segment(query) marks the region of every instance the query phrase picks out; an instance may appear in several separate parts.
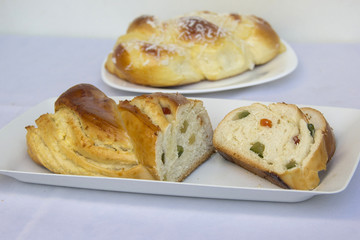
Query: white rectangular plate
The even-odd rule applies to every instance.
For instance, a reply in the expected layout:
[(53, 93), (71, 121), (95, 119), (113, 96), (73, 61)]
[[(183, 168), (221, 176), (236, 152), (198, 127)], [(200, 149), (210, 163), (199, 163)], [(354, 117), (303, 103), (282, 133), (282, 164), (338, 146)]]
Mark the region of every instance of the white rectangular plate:
[[(64, 175), (54, 174), (34, 163), (27, 154), (25, 137), (26, 133), (25, 126), (34, 125), (34, 121), (43, 113), (53, 113), (55, 99), (49, 99), (34, 107), (0, 130), (0, 148), (2, 155), (0, 162), (0, 173), (24, 182), (61, 186), (102, 190), (180, 196), (226, 199), (241, 200), (275, 201), (280, 202), (296, 202), (305, 200), (317, 195), (339, 193), (347, 187), (357, 167), (360, 156), (360, 110), (354, 109), (312, 106), (323, 113), (334, 130), (337, 143), (337, 149), (333, 158), (328, 165), (327, 171), (321, 175), (321, 183), (315, 190), (309, 191), (290, 190), (282, 189), (253, 174), (248, 172), (240, 167), (223, 159), (220, 155), (216, 153), (196, 170), (183, 182), (179, 183), (129, 179), (98, 177)], [(254, 102), (249, 101), (200, 98), (208, 111), (214, 128), (228, 112), (241, 106), (249, 105)], [(124, 98), (112, 97), (116, 100), (123, 100)]]

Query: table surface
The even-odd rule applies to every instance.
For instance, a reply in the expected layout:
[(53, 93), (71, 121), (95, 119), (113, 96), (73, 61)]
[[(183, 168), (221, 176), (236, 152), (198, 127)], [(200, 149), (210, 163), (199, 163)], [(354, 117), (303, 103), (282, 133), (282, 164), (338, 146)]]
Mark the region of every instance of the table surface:
[[(347, 188), (338, 194), (316, 196), (306, 201), (295, 203), (286, 203), (226, 200), (164, 196), (80, 189), (23, 183), (6, 176), (0, 176), (0, 225), (1, 239), (46, 239), (50, 237), (54, 239), (110, 239), (114, 238), (137, 239), (237, 239), (283, 238), (292, 239), (320, 238), (325, 239), (360, 239), (360, 172), (359, 167)], [(132, 96), (137, 94), (111, 88), (101, 81), (100, 68), (106, 54), (112, 49), (115, 39), (101, 39), (0, 35), (0, 128), (5, 126), (21, 114), (35, 105), (49, 98), (56, 97), (73, 85), (86, 82), (94, 85), (110, 96)], [(331, 106), (360, 109), (359, 93), (360, 87), (359, 74), (360, 43), (290, 43), (299, 58), (298, 67), (293, 73), (277, 81), (257, 86), (223, 92), (186, 95), (192, 97), (234, 99), (276, 102), (284, 102), (307, 105)]]

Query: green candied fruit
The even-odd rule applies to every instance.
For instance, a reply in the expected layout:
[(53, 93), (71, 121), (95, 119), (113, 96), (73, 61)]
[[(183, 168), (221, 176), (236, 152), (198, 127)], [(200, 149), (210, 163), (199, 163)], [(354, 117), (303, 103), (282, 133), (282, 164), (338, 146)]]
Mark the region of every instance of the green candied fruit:
[(312, 137), (314, 137), (315, 132), (315, 128), (313, 124), (309, 123), (308, 125), (307, 123), (307, 126), (309, 130)]
[(245, 111), (240, 112), (237, 117), (239, 118), (237, 119), (242, 119), (248, 116), (250, 113), (248, 110), (243, 110)]
[(195, 134), (192, 134), (189, 139), (189, 141), (188, 141), (191, 146), (194, 142), (195, 142), (196, 138)]
[(161, 158), (162, 163), (165, 164), (165, 153), (162, 153)]
[(182, 127), (180, 128), (180, 132), (183, 133), (185, 133), (186, 132), (189, 125), (188, 121), (185, 120), (183, 123)]
[(184, 148), (182, 146), (178, 145), (177, 144), (178, 157), (180, 157), (183, 153), (184, 152)]
[(261, 158), (263, 158), (263, 153), (265, 148), (264, 144), (263, 144), (259, 142), (255, 142), (250, 149), (252, 151), (257, 154), (259, 154), (257, 155)]
[(290, 161), (290, 162), (286, 164), (286, 168), (289, 169), (291, 169), (297, 166), (297, 163), (293, 160)]

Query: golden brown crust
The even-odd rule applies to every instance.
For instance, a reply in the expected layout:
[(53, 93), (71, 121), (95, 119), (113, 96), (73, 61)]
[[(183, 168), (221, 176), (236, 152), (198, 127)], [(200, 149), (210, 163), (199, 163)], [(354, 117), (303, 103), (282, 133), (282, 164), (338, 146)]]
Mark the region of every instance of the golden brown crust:
[(140, 163), (146, 167), (155, 179), (160, 180), (159, 172), (156, 168), (156, 161), (155, 163), (156, 155), (156, 145), (157, 137), (159, 133), (160, 129), (155, 125), (151, 121), (147, 116), (140, 112), (140, 111), (137, 107), (132, 105), (128, 101), (124, 101), (119, 103), (118, 108), (119, 108), (120, 120), (122, 124), (131, 138), (134, 149), (136, 156)]
[(253, 16), (251, 17), (255, 19), (256, 26), (257, 26), (255, 35), (262, 39), (263, 42), (267, 44), (268, 47), (276, 49), (276, 44), (277, 46), (280, 42), (280, 39), (278, 35), (276, 34), (271, 26), (268, 22), (261, 18), (256, 16)]
[(327, 153), (328, 153), (328, 161), (332, 158), (335, 152), (336, 148), (336, 140), (332, 129), (327, 121), (321, 112), (313, 108), (307, 107), (301, 108), (301, 110), (305, 112), (308, 119), (310, 121), (314, 120), (311, 118), (319, 118), (316, 120), (321, 122), (320, 123), (318, 127), (323, 131), (324, 135), (324, 139)]
[(55, 112), (59, 111), (62, 108), (68, 108), (78, 115), (79, 119), (81, 119), (85, 129), (87, 129), (89, 134), (93, 137), (97, 136), (101, 141), (109, 137), (115, 142), (120, 142), (125, 148), (129, 148), (128, 137), (125, 132), (117, 122), (117, 105), (114, 100), (107, 97), (102, 91), (90, 84), (79, 84), (72, 87), (59, 96), (55, 103)]
[(131, 60), (129, 54), (126, 50), (124, 46), (120, 43), (121, 44), (118, 44), (114, 50), (112, 55), (109, 55), (106, 67), (109, 71), (112, 71), (120, 77), (128, 79), (132, 79), (132, 75), (127, 68), (131, 64)]
[[(178, 107), (189, 107), (195, 100), (189, 100), (179, 94), (167, 94), (159, 93), (140, 96), (130, 101), (121, 101), (117, 104), (94, 86), (86, 84), (79, 84), (67, 90), (55, 101), (55, 114), (43, 114), (35, 121), (37, 126), (26, 126), (27, 133), (26, 137), (29, 155), (33, 161), (55, 173), (67, 174), (116, 177), (162, 180), (166, 179), (161, 164), (162, 153), (169, 148), (163, 136), (167, 132), (167, 125), (174, 124), (173, 129), (179, 129), (178, 125), (175, 125)], [(194, 169), (209, 157), (211, 151), (207, 150), (189, 163), (189, 167), (177, 177), (171, 179), (175, 181), (182, 180)], [(179, 156), (177, 152), (172, 155)], [(212, 141), (210, 137), (207, 143)]]
[(190, 101), (180, 94), (152, 93), (154, 94), (146, 94), (138, 96), (131, 100), (131, 104), (135, 105), (138, 108), (149, 116), (151, 116), (153, 123), (160, 127), (161, 130), (165, 130), (171, 120), (175, 119), (177, 111), (180, 105), (186, 105)]
[(134, 154), (132, 145), (126, 131), (118, 125), (117, 114), (117, 107), (115, 102), (107, 97), (99, 90), (93, 86), (86, 84), (80, 84), (69, 89), (60, 96), (55, 103), (55, 114), (42, 114), (36, 121), (37, 128), (30, 126), (26, 127), (27, 131), (26, 135), (29, 155), (35, 162), (45, 167), (55, 173), (105, 176), (116, 177), (125, 177), (153, 179), (146, 168), (140, 165)]
[(98, 89), (90, 84), (79, 84), (69, 89), (62, 94), (60, 96), (55, 103), (55, 112), (64, 107), (69, 108), (78, 113), (81, 118), (86, 120), (93, 121), (95, 125), (99, 126), (106, 125), (111, 125), (118, 128), (115, 115), (116, 105), (115, 101), (109, 98)]
[(304, 163), (302, 167), (299, 167), (288, 170), (278, 176), (284, 181), (284, 182), (288, 184), (291, 188), (299, 190), (311, 190), (317, 187), (320, 183), (319, 172), (326, 169), (326, 165), (328, 161), (328, 155), (326, 150), (325, 143), (324, 139), (322, 139), (319, 145), (316, 150), (308, 160)]
[(105, 66), (108, 71), (120, 78), (136, 84), (165, 87), (170, 86), (175, 86), (198, 82), (205, 79), (214, 81), (233, 76), (252, 69), (254, 65), (266, 63), (282, 52), (284, 49), (279, 37), (267, 21), (254, 16), (244, 16), (237, 14), (219, 14), (206, 11), (202, 11), (161, 22), (153, 16), (140, 16), (131, 23), (126, 34), (119, 37), (114, 47), (113, 52), (109, 54)]
[(134, 19), (130, 24), (127, 30), (127, 33), (130, 33), (135, 31), (139, 31), (143, 33), (150, 33), (154, 28), (152, 24), (150, 23), (154, 23), (156, 19), (155, 18), (154, 16), (148, 15), (143, 15)]
[(185, 17), (181, 17), (178, 21), (179, 25), (179, 39), (183, 41), (199, 43), (208, 42), (216, 42), (217, 40), (226, 36), (226, 34), (223, 29), (211, 22), (203, 18), (195, 16), (189, 16)]
[(105, 64), (105, 68), (111, 73), (132, 83), (153, 86), (171, 86), (185, 84), (200, 80), (204, 77), (198, 72), (195, 65), (188, 61), (186, 50), (179, 48), (174, 48), (174, 46), (161, 45), (154, 43), (150, 45), (145, 41), (131, 39), (125, 47), (125, 43), (119, 43), (114, 50), (114, 53), (110, 53)]
[[(55, 173), (64, 174), (89, 175), (97, 176), (124, 177), (154, 179), (145, 168), (137, 164), (137, 160), (132, 156), (131, 152), (126, 152), (121, 153), (121, 149), (115, 150), (104, 146), (97, 146), (94, 144), (87, 145), (84, 141), (90, 141), (85, 139), (85, 135), (82, 134), (78, 136), (80, 138), (72, 138), (80, 128), (77, 124), (78, 119), (71, 114), (62, 113), (53, 115), (44, 114), (36, 121), (38, 128), (32, 126), (27, 128), (28, 131), (27, 136), (28, 151), (30, 152), (30, 157), (36, 162)], [(60, 123), (66, 121), (66, 132), (63, 132), (64, 129), (58, 127)], [(113, 148), (117, 147), (114, 144)]]
[[(109, 98), (94, 86), (87, 84), (79, 84), (69, 89), (60, 96), (55, 103), (55, 114), (43, 114), (36, 121), (38, 128), (31, 126), (26, 127), (27, 131), (27, 140), (29, 156), (37, 163), (45, 167), (54, 173), (69, 174), (92, 175), (149, 179), (157, 179), (152, 170), (153, 166), (147, 162), (140, 162), (133, 145), (133, 142), (128, 133), (120, 123), (117, 106), (114, 100)], [(151, 122), (144, 117), (143, 121), (154, 128), (155, 133), (159, 129), (152, 125)]]

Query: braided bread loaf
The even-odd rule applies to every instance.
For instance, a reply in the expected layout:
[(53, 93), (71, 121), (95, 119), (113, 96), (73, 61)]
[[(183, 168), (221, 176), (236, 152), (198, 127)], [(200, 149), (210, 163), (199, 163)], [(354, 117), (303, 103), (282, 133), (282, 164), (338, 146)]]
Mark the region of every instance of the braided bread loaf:
[(204, 11), (189, 14), (162, 22), (153, 16), (141, 16), (135, 19), (129, 26), (126, 34), (119, 37), (112, 52), (108, 56), (105, 67), (110, 73), (130, 82), (143, 85), (164, 87), (188, 84), (207, 79), (213, 81), (233, 76), (254, 68), (255, 65), (263, 64), (269, 61), (286, 49), (277, 34), (267, 22), (255, 16), (244, 16), (237, 14), (220, 14)]
[(121, 101), (117, 104), (98, 89), (91, 85), (85, 84), (80, 84), (69, 89), (60, 96), (55, 103), (55, 113), (41, 115), (36, 121), (37, 126), (27, 126), (27, 142), (29, 155), (34, 161), (55, 173), (66, 174), (118, 177), (175, 181), (181, 181), (213, 153), (212, 140), (212, 127), (207, 113), (201, 101), (188, 99), (178, 94), (165, 94), (159, 93), (139, 96), (129, 101)]

